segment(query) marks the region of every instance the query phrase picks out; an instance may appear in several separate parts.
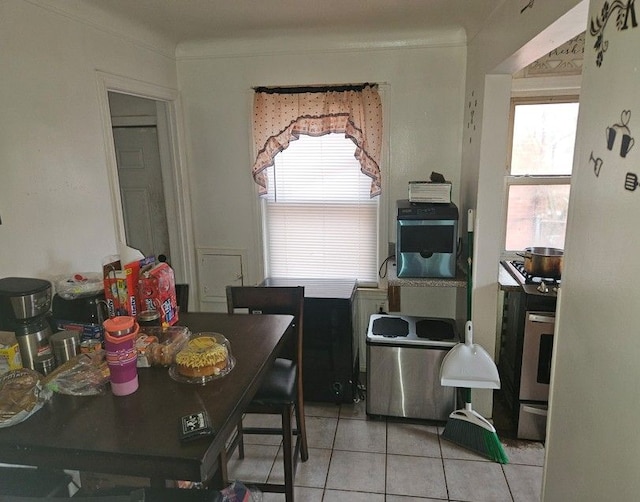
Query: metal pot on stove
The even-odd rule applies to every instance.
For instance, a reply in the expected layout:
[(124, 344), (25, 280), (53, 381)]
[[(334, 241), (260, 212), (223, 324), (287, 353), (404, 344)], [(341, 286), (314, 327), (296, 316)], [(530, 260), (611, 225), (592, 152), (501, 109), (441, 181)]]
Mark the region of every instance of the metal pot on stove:
[(561, 278), (563, 257), (563, 250), (555, 248), (545, 247), (528, 247), (521, 253), (516, 253), (524, 259), (524, 263), (525, 271), (532, 275), (546, 278), (557, 279)]

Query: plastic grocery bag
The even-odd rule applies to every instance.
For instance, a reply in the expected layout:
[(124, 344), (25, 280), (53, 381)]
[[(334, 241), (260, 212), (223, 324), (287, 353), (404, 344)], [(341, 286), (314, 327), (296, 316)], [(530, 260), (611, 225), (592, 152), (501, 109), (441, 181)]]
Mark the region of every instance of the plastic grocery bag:
[(12, 426), (25, 420), (38, 411), (52, 395), (52, 391), (43, 386), (43, 378), (41, 374), (28, 368), (20, 368), (8, 372), (0, 376), (0, 428)]
[(85, 354), (80, 354), (72, 358), (59, 367), (46, 377), (44, 381), (47, 388), (58, 393), (71, 395), (82, 396), (94, 395), (103, 393), (110, 378), (110, 372), (105, 357), (105, 350), (99, 350), (94, 352)]
[(75, 273), (69, 276), (59, 276), (54, 279), (56, 293), (65, 300), (70, 300), (95, 295), (103, 291), (104, 288), (102, 274), (90, 272), (84, 272), (82, 273)]
[(223, 497), (221, 502), (261, 502), (263, 499), (262, 494), (257, 488), (249, 488), (239, 481), (235, 481), (230, 485), (221, 491)]

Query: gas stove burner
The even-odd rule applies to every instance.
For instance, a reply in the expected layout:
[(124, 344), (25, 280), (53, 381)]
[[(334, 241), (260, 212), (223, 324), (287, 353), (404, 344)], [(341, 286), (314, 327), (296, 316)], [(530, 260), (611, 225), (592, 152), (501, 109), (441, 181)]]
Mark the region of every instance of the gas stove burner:
[(532, 284), (541, 285), (539, 286), (545, 293), (544, 289), (556, 289), (560, 286), (561, 280), (559, 279), (536, 276), (529, 273), (525, 270), (524, 261), (513, 260), (506, 263), (510, 264), (521, 277), (514, 276), (515, 279), (519, 280), (524, 284)]

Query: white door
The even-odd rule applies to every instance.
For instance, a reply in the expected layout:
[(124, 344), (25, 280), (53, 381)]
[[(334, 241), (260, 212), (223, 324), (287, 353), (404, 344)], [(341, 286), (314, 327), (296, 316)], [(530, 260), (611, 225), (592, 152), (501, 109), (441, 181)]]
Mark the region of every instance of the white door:
[(140, 250), (146, 256), (164, 254), (170, 263), (169, 239), (157, 132), (156, 127), (125, 126), (113, 128), (115, 147), (127, 245)]

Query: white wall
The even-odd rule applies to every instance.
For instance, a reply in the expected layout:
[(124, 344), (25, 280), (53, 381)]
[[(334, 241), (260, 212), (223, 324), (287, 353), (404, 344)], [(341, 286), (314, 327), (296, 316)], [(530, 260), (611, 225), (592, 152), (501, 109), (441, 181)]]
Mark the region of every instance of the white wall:
[[(374, 82), (382, 84), (386, 114), (384, 123), (389, 132), (389, 144), (385, 146), (383, 171), (385, 190), (382, 200), (388, 220), (387, 233), (382, 235), (381, 249), (386, 257), (387, 241), (395, 242), (395, 200), (407, 197), (407, 184), (410, 180), (427, 179), (432, 171), (440, 172), (453, 182), (456, 203), (459, 192), (461, 140), (466, 53), (464, 35), (458, 32), (445, 32), (426, 39), (405, 40), (372, 39), (368, 42), (359, 39), (333, 41), (330, 37), (308, 38), (297, 40), (249, 40), (228, 45), (202, 44), (180, 45), (178, 51), (179, 85), (184, 104), (194, 213), (195, 247), (248, 249), (249, 268), (245, 283), (254, 283), (262, 279), (256, 190), (250, 174), (252, 155), (250, 120), (252, 109), (252, 88), (256, 86), (325, 84)], [(415, 289), (403, 291), (403, 301), (410, 313), (455, 316), (455, 292), (442, 289), (436, 292)]]
[(168, 88), (177, 88), (174, 47), (155, 36), (140, 29), (134, 32), (139, 42), (119, 30), (126, 28), (126, 23), (104, 17), (100, 18), (104, 27), (84, 20), (90, 14), (81, 3), (70, 9), (72, 14), (61, 12), (59, 2), (40, 0), (3, 0), (0, 4), (0, 66), (0, 99), (2, 114), (0, 127), (0, 277), (21, 276), (46, 278), (75, 271), (99, 271), (102, 257), (116, 252), (114, 217), (109, 190), (96, 70)]
[[(630, 113), (628, 122), (631, 136), (640, 139), (640, 73), (640, 27), (620, 31), (615, 28), (615, 12), (603, 33), (608, 47), (600, 67), (596, 65), (595, 37), (587, 34), (581, 100), (566, 241), (566, 257), (554, 350), (556, 355), (553, 369), (544, 493), (544, 501), (636, 501), (640, 492), (640, 435), (637, 429), (640, 405), (638, 381), (640, 377), (640, 352), (638, 318), (640, 295), (637, 280), (640, 275), (638, 252), (640, 248), (640, 190), (630, 191), (624, 188), (626, 174), (630, 172), (640, 177), (640, 149), (634, 147), (625, 158), (620, 156), (620, 134), (610, 152), (606, 147), (606, 128), (622, 121), (621, 115), (626, 109)], [(591, 0), (589, 20), (597, 20), (603, 3)], [(596, 177), (591, 157), (603, 159), (600, 174)]]
[[(503, 188), (508, 142), (508, 117), (512, 74), (584, 30), (586, 26), (586, 5), (575, 0), (538, 0), (532, 7), (522, 12), (519, 2), (505, 2), (493, 15), (483, 30), (469, 43), (466, 88), (466, 107), (461, 188), (462, 209), (476, 208), (476, 213), (473, 305), (474, 339), (493, 354), (496, 350), (498, 295), (497, 276), (502, 245), (503, 205)], [(485, 415), (491, 415), (492, 394), (488, 391), (475, 391), (473, 404)]]
[[(619, 155), (620, 140), (612, 152), (606, 148), (605, 132), (607, 127), (620, 122), (623, 110), (631, 110), (631, 136), (637, 135), (633, 119), (635, 108), (639, 106), (640, 28), (617, 31), (614, 14), (608, 22), (604, 37), (608, 45), (601, 68), (596, 66), (595, 38), (587, 32), (580, 103), (580, 111), (565, 250), (565, 264), (557, 317), (544, 475), (543, 501), (566, 501), (637, 500), (640, 489), (640, 438), (635, 427), (640, 409), (637, 381), (640, 376), (637, 317), (640, 301), (636, 280), (640, 271), (637, 256), (640, 238), (637, 222), (640, 211), (640, 192), (625, 190), (624, 181), (628, 171), (640, 176), (637, 150), (633, 149), (625, 159)], [(487, 118), (502, 100), (508, 100), (508, 89), (500, 75), (515, 71), (556, 45), (586, 28), (588, 20), (597, 18), (605, 2), (568, 2), (538, 0), (526, 18), (516, 10), (518, 2), (505, 2), (490, 24), (470, 46), (468, 59), (467, 100), (474, 91), (481, 97), (482, 131), (468, 134), (472, 138), (463, 155), (463, 199), (469, 204), (483, 205), (496, 215), (498, 204), (491, 205), (490, 198), (496, 198), (490, 187), (483, 188), (486, 173), (492, 170), (488, 124), (497, 122), (498, 117)], [(496, 264), (494, 244), (480, 240), (476, 263)], [(491, 270), (477, 277), (480, 289), (496, 280)], [(592, 155), (603, 160), (600, 177), (594, 174)], [(489, 304), (486, 296), (475, 295), (474, 306)], [(484, 218), (484, 225), (496, 225), (495, 218)], [(478, 192), (473, 192), (474, 180), (481, 180)], [(487, 345), (492, 335), (481, 332)]]

